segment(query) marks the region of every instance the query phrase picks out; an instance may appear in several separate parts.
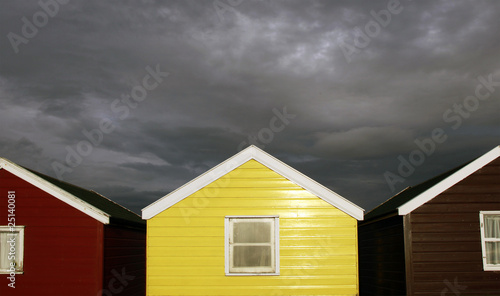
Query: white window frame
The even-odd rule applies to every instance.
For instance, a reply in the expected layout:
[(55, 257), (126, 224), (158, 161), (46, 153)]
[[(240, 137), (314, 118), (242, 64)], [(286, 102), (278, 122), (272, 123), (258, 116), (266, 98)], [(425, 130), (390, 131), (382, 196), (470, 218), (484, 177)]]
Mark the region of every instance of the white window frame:
[(481, 241), (482, 251), (483, 267), (484, 271), (499, 271), (500, 269), (500, 264), (489, 264), (487, 263), (486, 252), (486, 242), (499, 242), (500, 244), (500, 238), (485, 238), (484, 220), (484, 216), (487, 215), (499, 215), (500, 217), (500, 211), (480, 211), (480, 221)]
[[(225, 272), (226, 276), (260, 276), (267, 275), (271, 276), (280, 275), (279, 244), (279, 216), (225, 216)], [(272, 256), (271, 260), (272, 264), (272, 270), (264, 272), (260, 271), (256, 268), (248, 267), (250, 268), (238, 268), (238, 270), (234, 270), (231, 266), (232, 261), (230, 240), (232, 236), (232, 232), (231, 219), (274, 219), (274, 237), (271, 239), (273, 243), (274, 250), (272, 250)]]
[[(19, 263), (19, 265), (16, 269), (15, 273), (18, 274), (23, 274), (24, 272), (24, 232), (25, 226), (12, 226), (14, 227), (6, 226), (0, 226), (0, 232), (12, 232), (13, 229), (15, 233), (16, 232), (19, 232), (18, 239), (19, 240), (15, 243), (20, 245), (19, 249), (19, 253), (15, 255), (16, 259), (18, 259)], [(0, 274), (10, 274), (10, 268), (8, 269), (0, 269)], [(1, 259), (5, 259), (7, 258), (3, 258)]]

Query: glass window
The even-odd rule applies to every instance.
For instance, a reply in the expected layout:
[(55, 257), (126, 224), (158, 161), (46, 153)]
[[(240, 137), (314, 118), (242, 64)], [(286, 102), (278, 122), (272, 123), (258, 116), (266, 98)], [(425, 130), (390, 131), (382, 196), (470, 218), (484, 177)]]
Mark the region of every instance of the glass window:
[(226, 274), (230, 275), (259, 274), (277, 274), (278, 270), (278, 245), (279, 241), (278, 236), (278, 217), (269, 217), (226, 217)]
[(18, 226), (12, 227), (4, 226), (0, 226), (0, 273), (9, 273), (13, 271), (17, 273), (23, 272), (23, 261), (24, 239), (24, 226)]
[(481, 235), (483, 258), (483, 265), (485, 270), (500, 270), (500, 212), (489, 212), (483, 211), (480, 213), (481, 225)]

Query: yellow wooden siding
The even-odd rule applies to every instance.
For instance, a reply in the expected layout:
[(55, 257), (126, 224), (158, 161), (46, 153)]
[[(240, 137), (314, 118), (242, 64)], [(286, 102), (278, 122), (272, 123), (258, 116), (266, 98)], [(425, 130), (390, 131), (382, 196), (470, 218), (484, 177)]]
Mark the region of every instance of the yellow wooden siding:
[[(358, 295), (357, 236), (357, 220), (310, 193), (254, 160), (251, 160), (149, 220), (147, 232), (147, 296), (168, 295)], [(278, 215), (280, 231), (280, 276), (225, 276), (224, 243), (224, 217), (230, 215)]]

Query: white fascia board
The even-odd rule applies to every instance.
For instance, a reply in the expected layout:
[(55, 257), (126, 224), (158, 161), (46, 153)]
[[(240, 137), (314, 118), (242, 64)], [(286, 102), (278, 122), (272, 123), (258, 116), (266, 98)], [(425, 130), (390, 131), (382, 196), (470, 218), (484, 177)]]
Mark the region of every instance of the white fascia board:
[(497, 158), (500, 157), (500, 146), (497, 146), (482, 156), (467, 165), (453, 174), (448, 177), (422, 193), (406, 203), (402, 205), (398, 208), (398, 215), (406, 215), (443, 192), (469, 176)]
[(358, 220), (362, 220), (364, 210), (346, 199), (299, 172), (258, 148), (252, 145), (193, 180), (148, 206), (142, 210), (142, 219), (149, 219), (160, 213), (178, 202), (228, 173), (251, 159), (254, 159), (274, 171), (307, 190), (322, 199)]
[(274, 171), (315, 195), (332, 205), (338, 208), (358, 220), (363, 220), (364, 214), (364, 210), (358, 206), (336, 193), (284, 163), (261, 150), (259, 150), (260, 154), (257, 160)]
[(147, 220), (153, 217), (167, 209), (202, 188), (215, 181), (239, 166), (252, 158), (250, 151), (246, 149), (223, 162), (206, 172), (189, 182), (168, 194), (146, 207), (142, 209), (142, 218)]
[(4, 158), (0, 158), (0, 168), (5, 169), (20, 178), (44, 191), (80, 211), (104, 224), (110, 224), (110, 219), (108, 214), (93, 206), (64, 190), (54, 185), (16, 164)]

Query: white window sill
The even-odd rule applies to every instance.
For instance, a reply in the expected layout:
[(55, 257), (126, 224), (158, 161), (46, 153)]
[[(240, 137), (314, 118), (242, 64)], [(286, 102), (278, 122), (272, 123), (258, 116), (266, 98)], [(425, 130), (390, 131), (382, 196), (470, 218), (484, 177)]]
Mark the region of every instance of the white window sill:
[(281, 274), (279, 273), (227, 273), (224, 275), (229, 276), (278, 276)]
[[(10, 271), (0, 270), (0, 274), (10, 274)], [(15, 274), (24, 274), (24, 271), (16, 271)]]

